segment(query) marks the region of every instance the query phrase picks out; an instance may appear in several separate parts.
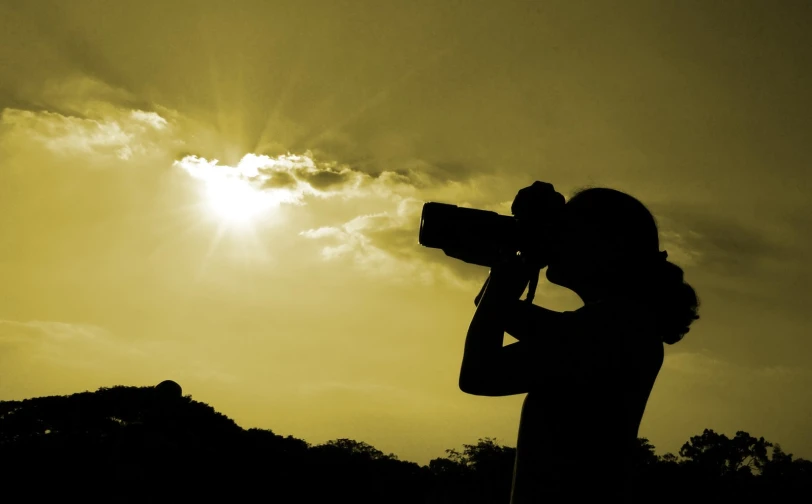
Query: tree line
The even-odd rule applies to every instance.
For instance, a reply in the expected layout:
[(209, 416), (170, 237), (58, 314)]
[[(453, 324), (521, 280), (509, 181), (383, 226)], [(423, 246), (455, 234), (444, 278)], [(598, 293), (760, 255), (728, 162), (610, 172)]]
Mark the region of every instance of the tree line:
[[(338, 439), (315, 445), (294, 437), (279, 435), (268, 429), (245, 429), (207, 404), (165, 389), (117, 386), (65, 396), (40, 397), (21, 401), (0, 401), (0, 478), (6, 495), (35, 500), (54, 498), (120, 502), (211, 499), (232, 501), (394, 503), (508, 503), (516, 449), (485, 437), (421, 465), (387, 454), (360, 440)], [(787, 453), (779, 445), (741, 431), (732, 437), (707, 429), (688, 440), (676, 454), (656, 455), (655, 448), (646, 438), (639, 438), (633, 455), (638, 501), (701, 501), (761, 502), (807, 494), (812, 488), (812, 462)], [(623, 455), (604, 452), (596, 445), (593, 452), (582, 455), (593, 460), (596, 473)], [(584, 474), (584, 484), (589, 484), (590, 474)]]

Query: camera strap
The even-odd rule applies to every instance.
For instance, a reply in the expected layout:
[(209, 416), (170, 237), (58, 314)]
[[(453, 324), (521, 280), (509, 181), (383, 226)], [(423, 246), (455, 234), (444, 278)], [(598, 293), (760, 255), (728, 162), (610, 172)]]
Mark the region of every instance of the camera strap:
[(541, 268), (537, 269), (534, 269), (533, 274), (531, 274), (528, 286), (528, 291), (524, 301), (531, 303), (534, 299), (539, 280)]

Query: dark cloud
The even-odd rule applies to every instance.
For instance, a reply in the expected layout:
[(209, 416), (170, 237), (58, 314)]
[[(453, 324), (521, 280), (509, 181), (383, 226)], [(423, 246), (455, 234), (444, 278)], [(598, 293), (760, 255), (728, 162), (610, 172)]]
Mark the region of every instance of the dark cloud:
[(365, 235), (375, 247), (388, 251), (394, 257), (404, 261), (412, 261), (417, 264), (430, 264), (444, 267), (457, 277), (466, 281), (475, 280), (482, 277), (486, 269), (480, 266), (472, 265), (450, 257), (440, 250), (424, 247), (418, 243), (419, 221), (419, 214), (415, 213), (407, 226), (391, 226), (369, 231)]
[(697, 209), (691, 210), (678, 204), (652, 208), (659, 217), (662, 233), (673, 236), (670, 242), (688, 251), (693, 260), (686, 279), (699, 288), (700, 297), (711, 294), (725, 304), (750, 307), (753, 311), (741, 316), (750, 316), (754, 313), (779, 313), (788, 320), (808, 318), (809, 286), (812, 282), (812, 267), (806, 259), (807, 251), (812, 244), (808, 217), (799, 212), (763, 214), (752, 213), (752, 219), (711, 210), (704, 212)]
[[(719, 294), (728, 298), (763, 302), (771, 304), (784, 303), (795, 306), (812, 278), (812, 269), (802, 260), (801, 243), (778, 233), (767, 233), (754, 222), (750, 225), (739, 220), (721, 215), (704, 214), (698, 211), (677, 206), (659, 207), (655, 205), (652, 209), (659, 218), (663, 238), (660, 246), (670, 250), (673, 261), (691, 270), (686, 280), (715, 290)], [(403, 204), (395, 211), (360, 217), (335, 228), (333, 233), (321, 237), (336, 242), (362, 262), (373, 251), (397, 264), (407, 265), (411, 268), (442, 268), (464, 282), (482, 278), (484, 269), (446, 256), (442, 251), (427, 248), (418, 244), (419, 215), (422, 208), (422, 201), (414, 200)], [(398, 179), (416, 185), (409, 173), (396, 175)], [(788, 232), (801, 232), (797, 225), (793, 225)], [(803, 217), (798, 217), (799, 223), (804, 221)]]
[(412, 186), (416, 188), (420, 188), (421, 184), (417, 181), (414, 173), (410, 171), (397, 170), (386, 172), (376, 172), (370, 174), (373, 179), (379, 179), (385, 176), (393, 183), (398, 183)]
[(297, 186), (297, 180), (290, 172), (274, 171), (272, 172), (266, 172), (267, 179), (266, 177), (261, 184), (261, 188), (266, 189), (270, 189), (293, 188)]
[(697, 234), (688, 234), (687, 242), (690, 247), (700, 251), (702, 255), (702, 262), (706, 267), (717, 268), (732, 273), (740, 273), (757, 264), (764, 258), (775, 259), (789, 258), (790, 250), (770, 240), (766, 236), (759, 234), (757, 230), (751, 229), (734, 222), (704, 218), (695, 222), (692, 230)]
[(313, 172), (298, 172), (297, 177), (309, 183), (314, 189), (322, 191), (328, 190), (336, 186), (343, 185), (352, 179), (352, 173), (348, 170), (340, 172), (333, 171), (329, 169)]
[(765, 261), (789, 261), (797, 257), (797, 251), (791, 244), (765, 229), (755, 219), (749, 222), (745, 219), (731, 217), (726, 214), (716, 213), (712, 208), (704, 210), (677, 205), (655, 206), (651, 208), (657, 217), (662, 232), (673, 232), (677, 234), (685, 247), (696, 255), (698, 266), (724, 274), (742, 274), (760, 266)]
[(480, 281), (487, 272), (483, 267), (468, 264), (446, 256), (441, 250), (426, 248), (418, 243), (419, 218), (422, 207), (422, 200), (402, 200), (395, 211), (358, 217), (340, 226), (308, 231), (302, 234), (308, 237), (322, 240), (327, 250), (338, 251), (336, 255), (328, 254), (333, 261), (343, 257), (350, 260), (364, 269), (372, 270), (384, 275), (411, 281), (447, 281), (467, 284)]

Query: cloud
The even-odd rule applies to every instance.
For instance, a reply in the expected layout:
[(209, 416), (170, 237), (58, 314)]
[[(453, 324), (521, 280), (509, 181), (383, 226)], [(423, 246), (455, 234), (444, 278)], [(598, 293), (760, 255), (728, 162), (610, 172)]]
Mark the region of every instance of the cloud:
[(116, 115), (122, 110), (129, 110), (142, 108), (149, 105), (126, 90), (108, 84), (96, 78), (81, 74), (76, 74), (66, 78), (44, 80), (40, 85), (29, 86), (22, 90), (19, 96), (21, 102), (26, 104), (28, 109), (35, 111), (49, 111), (58, 113), (62, 115), (92, 118), (100, 118)]
[(347, 206), (348, 200), (353, 200), (352, 207), (374, 208), (369, 212), (360, 212), (342, 223), (309, 228), (300, 232), (300, 236), (320, 243), (322, 258), (327, 261), (341, 261), (366, 273), (400, 283), (416, 282), (424, 285), (438, 282), (469, 288), (472, 282), (480, 282), (483, 269), (446, 257), (442, 252), (420, 246), (417, 241), (422, 204), (430, 200), (453, 201), (464, 206), (471, 206), (471, 200), (479, 207), (505, 213), (510, 209), (507, 202), (492, 203), (491, 187), (498, 186), (487, 176), (462, 181), (438, 179), (428, 163), (416, 161), (412, 168), (371, 174), (334, 161), (324, 161), (308, 150), (302, 154), (286, 154), (275, 156), (248, 154), (232, 166), (191, 155), (175, 162), (175, 166), (210, 187), (215, 193), (229, 183), (236, 183), (256, 190), (243, 198), (264, 198), (269, 206), (288, 204), (305, 206), (319, 200), (332, 202), (332, 206), (320, 205), (317, 220), (328, 221), (333, 213)]
[(128, 341), (99, 326), (90, 324), (35, 320), (30, 321), (0, 320), (0, 382), (27, 376), (32, 365), (39, 370), (37, 380), (44, 379), (49, 376), (46, 370), (56, 368), (70, 368), (77, 376), (94, 375), (114, 380), (127, 375), (129, 381), (137, 376), (150, 375), (157, 371), (195, 380), (231, 384), (240, 380), (236, 375), (220, 369), (207, 359), (197, 356), (195, 350), (187, 345), (168, 340), (156, 341)]
[(113, 155), (121, 159), (127, 159), (134, 153), (130, 143), (134, 137), (133, 133), (126, 131), (118, 121), (103, 121), (64, 116), (56, 113), (46, 112), (33, 112), (24, 110), (6, 109), (0, 118), (4, 126), (10, 126), (13, 134), (21, 132), (31, 140), (41, 144), (51, 151), (67, 154), (80, 154), (93, 153), (103, 155)]
[[(171, 163), (211, 189), (229, 189), (223, 204), (231, 204), (237, 195), (259, 209), (284, 204), (304, 206), (319, 198), (341, 205), (351, 200), (362, 203), (364, 208), (341, 224), (330, 222), (326, 215), (339, 207), (318, 209), (325, 227), (332, 230), (315, 233), (316, 227), (301, 235), (321, 243), (324, 260), (348, 260), (364, 271), (428, 282), (428, 276), (467, 287), (471, 278), (479, 279), (481, 269), (448, 258), (437, 251), (423, 249), (416, 242), (420, 205), (427, 201), (440, 201), (509, 213), (509, 201), (522, 182), (516, 178), (476, 172), (473, 167), (460, 162), (422, 159), (416, 153), (414, 140), (384, 133), (378, 143), (379, 157), (344, 162), (328, 157), (324, 149), (274, 155), (247, 154), (231, 165), (204, 155), (216, 134), (177, 111), (138, 101), (131, 93), (85, 76), (66, 80), (48, 82), (28, 94), (30, 109), (6, 108), (0, 116), (3, 146), (42, 148), (62, 159), (73, 158), (87, 166), (102, 167), (118, 166), (152, 155), (161, 155), (164, 162)], [(775, 267), (794, 256), (789, 245), (753, 226), (672, 205), (659, 210), (662, 247), (668, 250), (671, 260), (685, 267), (694, 267), (725, 276), (737, 276), (756, 268)], [(803, 265), (793, 265), (795, 271), (804, 270)], [(178, 158), (174, 154), (183, 151), (189, 154)]]
[[(167, 120), (156, 112), (115, 106), (108, 103), (88, 102), (87, 106), (72, 105), (63, 108), (63, 112), (6, 108), (0, 115), (0, 126), (5, 133), (2, 139), (5, 146), (29, 146), (35, 148), (43, 147), (52, 153), (69, 157), (79, 157), (85, 164), (92, 164), (96, 162), (125, 161), (137, 156), (143, 156), (182, 144), (175, 138), (168, 135), (171, 125)], [(64, 108), (73, 112), (64, 112)]]
[(477, 282), (481, 283), (483, 268), (467, 264), (444, 255), (441, 251), (426, 248), (418, 244), (418, 231), (423, 201), (413, 198), (401, 198), (394, 209), (373, 214), (359, 216), (343, 224), (306, 230), (300, 235), (326, 244), (322, 248), (323, 259), (330, 261), (342, 261), (353, 265), (367, 274), (388, 279), (398, 283), (415, 283), (429, 285), (439, 282), (463, 288), (470, 288)]
[(679, 231), (672, 229), (663, 229), (661, 226), (660, 233), (660, 249), (668, 251), (668, 260), (682, 267), (697, 266), (703, 259), (701, 250), (696, 247), (696, 241), (700, 239), (697, 232), (691, 230)]
[[(344, 162), (320, 149), (274, 155), (249, 153), (230, 163), (210, 154), (217, 151), (216, 132), (177, 111), (141, 101), (127, 91), (83, 75), (63, 81), (50, 81), (28, 93), (24, 100), (29, 108), (6, 108), (0, 117), (4, 147), (52, 155), (44, 160), (56, 162), (71, 160), (70, 170), (83, 166), (106, 168), (122, 165), (141, 170), (167, 163), (202, 184), (208, 192), (209, 203), (229, 216), (229, 207), (239, 204), (253, 213), (281, 205), (312, 206), (299, 212), (309, 224), (303, 235), (321, 246), (324, 260), (347, 260), (367, 273), (423, 283), (443, 282), (465, 286), (474, 278), (478, 283), (482, 269), (445, 257), (441, 252), (422, 248), (416, 242), (420, 208), (424, 201), (442, 201), (507, 213), (506, 196), (511, 196), (518, 184), (510, 178), (485, 174), (475, 175), (472, 167), (461, 162), (424, 160), (415, 154), (415, 140), (389, 133), (381, 135), (370, 151), (376, 155)], [(150, 156), (161, 156), (158, 163), (136, 163)], [(55, 171), (70, 177), (69, 169)], [(341, 131), (334, 131), (333, 136), (341, 139)], [(338, 216), (345, 222), (336, 224)]]
[(5, 320), (0, 320), (0, 343), (5, 355), (20, 351), (24, 352), (26, 356), (57, 362), (64, 365), (77, 364), (71, 360), (77, 358), (82, 359), (82, 364), (89, 364), (90, 350), (94, 353), (101, 351), (107, 355), (114, 354), (120, 356), (146, 356), (144, 352), (132, 346), (114, 339), (105, 329), (93, 325), (46, 321), (32, 321), (24, 322)]
[(385, 406), (384, 415), (401, 416), (411, 416), (417, 411), (425, 411), (429, 409), (438, 413), (446, 413), (457, 410), (459, 406), (449, 402), (447, 397), (442, 397), (424, 390), (401, 387), (383, 383), (361, 382), (322, 381), (301, 383), (297, 388), (297, 394), (300, 400), (319, 403), (336, 402), (344, 406), (351, 404), (354, 411), (364, 411), (368, 414), (381, 415), (381, 406)]
[(298, 187), (298, 180), (293, 175), (288, 172), (279, 171), (269, 174), (260, 187), (263, 189), (292, 189)]
[(40, 86), (33, 86), (14, 102), (15, 106), (0, 110), (0, 143), (4, 149), (12, 154), (23, 152), (40, 155), (43, 151), (54, 155), (58, 161), (74, 160), (76, 166), (111, 167), (127, 163), (132, 167), (140, 159), (155, 164), (156, 159), (169, 165), (181, 152), (201, 154), (219, 150), (223, 144), (214, 128), (183, 113), (150, 101), (140, 99), (129, 92), (84, 75), (78, 75), (65, 79), (47, 81)]
[(661, 237), (664, 246), (671, 246), (687, 265), (697, 265), (706, 270), (728, 275), (735, 275), (750, 271), (754, 268), (768, 267), (777, 262), (783, 263), (797, 257), (797, 250), (793, 250), (796, 243), (795, 237), (800, 228), (793, 229), (778, 217), (766, 223), (762, 220), (726, 215), (712, 209), (689, 208), (675, 204), (654, 207), (661, 229)]
[(339, 390), (356, 391), (360, 393), (368, 393), (373, 394), (378, 393), (389, 394), (400, 390), (396, 387), (379, 383), (369, 383), (359, 382), (347, 383), (335, 381), (325, 381), (327, 382), (307, 383), (300, 384), (298, 388), (301, 393), (309, 394), (312, 393), (328, 393), (332, 391)]
[(98, 339), (105, 331), (101, 328), (91, 325), (65, 323), (61, 322), (37, 321), (22, 322), (9, 320), (0, 320), (0, 341), (6, 344), (17, 345), (33, 344), (49, 340), (63, 341), (86, 340)]
[(806, 219), (790, 212), (775, 211), (770, 214), (724, 214), (721, 209), (688, 208), (681, 205), (672, 204), (653, 208), (660, 224), (662, 248), (669, 250), (669, 258), (679, 265), (692, 269), (686, 278), (691, 283), (695, 278), (703, 284), (703, 289), (711, 289), (723, 299), (745, 302), (762, 309), (768, 306), (790, 315), (804, 312), (809, 283), (812, 279), (812, 269), (805, 259), (805, 252), (812, 244)]
[(232, 165), (222, 164), (217, 159), (209, 160), (191, 154), (174, 162), (173, 166), (202, 183), (208, 193), (207, 198), (224, 215), (239, 215), (244, 210), (252, 215), (284, 204), (303, 206), (313, 199), (343, 199), (372, 197), (387, 187), (388, 178), (384, 176), (376, 177), (333, 162), (323, 162), (315, 159), (311, 152), (300, 154), (283, 154), (275, 156), (248, 154)]
[[(463, 185), (451, 179), (445, 180), (438, 178), (429, 170), (423, 171), (427, 163), (418, 163), (412, 168), (405, 170), (370, 173), (336, 161), (319, 159), (311, 150), (300, 154), (289, 153), (273, 156), (250, 153), (245, 155), (234, 165), (223, 164), (217, 159), (210, 160), (194, 155), (187, 155), (173, 164), (198, 180), (213, 182), (225, 179), (238, 180), (270, 194), (283, 189), (295, 195), (290, 202), (300, 202), (305, 196), (350, 198), (406, 196), (414, 196), (421, 190), (428, 191), (440, 189), (451, 190), (446, 192), (465, 192)], [(453, 191), (456, 186), (459, 190)]]
[(688, 437), (708, 428), (731, 435), (741, 430), (764, 436), (771, 441), (793, 446), (802, 453), (809, 453), (810, 444), (805, 427), (812, 419), (812, 373), (805, 364), (794, 366), (782, 363), (767, 365), (754, 361), (740, 361), (721, 353), (706, 350), (690, 351), (667, 347), (664, 362), (646, 409), (641, 432), (654, 441), (660, 450), (676, 452)]
[(707, 350), (695, 352), (667, 352), (658, 381), (660, 394), (669, 395), (671, 402), (680, 395), (684, 408), (697, 412), (695, 418), (713, 418), (731, 425), (739, 423), (738, 428), (742, 428), (741, 421), (748, 418), (751, 422), (771, 416), (786, 429), (812, 420), (812, 372), (808, 367), (782, 364), (768, 365), (748, 364), (723, 358)]
[[(390, 206), (349, 220), (342, 224), (307, 230), (302, 236), (324, 243), (323, 257), (329, 261), (347, 260), (369, 273), (411, 278), (421, 283), (425, 282), (425, 275), (438, 275), (435, 269), (438, 264), (445, 272), (437, 276), (469, 289), (469, 280), (479, 281), (481, 269), (444, 256), (440, 252), (420, 247), (417, 243), (420, 207), (425, 201), (442, 201), (509, 214), (510, 199), (501, 199), (512, 196), (520, 185), (515, 179), (480, 176), (472, 176), (465, 180), (441, 180), (432, 165), (415, 160), (413, 170), (387, 173), (388, 178), (381, 177), (379, 186), (389, 189)], [(715, 289), (731, 291), (730, 295), (763, 298), (777, 296), (777, 278), (785, 279), (783, 286), (800, 285), (799, 278), (810, 279), (810, 268), (801, 258), (800, 249), (811, 245), (803, 229), (804, 219), (748, 220), (673, 204), (651, 206), (660, 224), (661, 249), (668, 250), (670, 261), (690, 270), (687, 279), (690, 283), (698, 278)]]
[(162, 117), (155, 112), (147, 112), (140, 110), (133, 110), (130, 114), (131, 118), (148, 125), (157, 130), (161, 130), (166, 128), (168, 124), (167, 120)]
[(730, 385), (737, 389), (746, 385), (751, 392), (755, 386), (768, 387), (805, 384), (812, 385), (812, 371), (806, 368), (781, 365), (759, 366), (748, 366), (723, 359), (706, 351), (698, 352), (680, 352), (666, 354), (662, 369), (680, 374), (682, 379), (704, 382), (706, 386), (723, 387)]

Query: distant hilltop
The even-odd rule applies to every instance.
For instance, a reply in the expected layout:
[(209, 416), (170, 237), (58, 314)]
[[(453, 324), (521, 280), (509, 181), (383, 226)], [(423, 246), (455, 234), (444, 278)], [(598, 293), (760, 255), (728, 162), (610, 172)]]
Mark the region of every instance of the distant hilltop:
[[(509, 502), (515, 449), (485, 438), (420, 466), (356, 440), (338, 439), (316, 446), (291, 436), (284, 437), (266, 429), (244, 429), (205, 403), (192, 400), (176, 381), (166, 380), (152, 387), (117, 386), (63, 396), (40, 397), (18, 401), (0, 401), (0, 475), (5, 495), (36, 502), (54, 499), (87, 502), (132, 502), (199, 501), (306, 503), (349, 502), (356, 504), (496, 504)], [(788, 501), (790, 497), (812, 492), (812, 463), (784, 452), (779, 446), (741, 431), (732, 438), (707, 429), (684, 444), (679, 454), (656, 455), (652, 444), (640, 437), (633, 456), (637, 491), (660, 502), (682, 504), (687, 501), (753, 503)], [(615, 463), (618, 453), (604, 453), (598, 445), (593, 452), (582, 455), (594, 459), (594, 471), (601, 471), (605, 464)], [(590, 484), (586, 473), (583, 484)]]
[[(251, 500), (263, 494), (266, 501), (287, 502), (283, 495), (298, 495), (291, 502), (324, 502), (342, 494), (356, 502), (423, 502), (430, 489), (431, 474), (428, 467), (398, 460), (362, 442), (341, 438), (316, 447), (291, 436), (284, 437), (266, 429), (244, 429), (209, 405), (184, 396), (182, 387), (174, 380), (165, 380), (154, 387), (117, 386), (63, 396), (38, 397), (19, 401), (0, 401), (0, 473), (4, 482), (11, 482), (25, 488), (28, 498), (75, 497), (82, 501), (135, 502), (187, 499), (209, 499), (217, 495), (230, 501)], [(418, 484), (390, 496), (394, 485), (404, 485), (407, 480)], [(348, 484), (355, 486), (352, 492), (344, 487)]]
[[(128, 426), (163, 427), (175, 426), (187, 431), (228, 432), (235, 433), (242, 430), (235, 422), (205, 403), (193, 401), (190, 396), (183, 396), (181, 386), (173, 380), (165, 380), (155, 386), (140, 387), (126, 386), (103, 387), (94, 392), (83, 392), (65, 396), (51, 396), (15, 401), (0, 401), (0, 436), (13, 432), (17, 442), (27, 439), (32, 440), (43, 436), (87, 434), (91, 432), (109, 436)], [(0, 437), (1, 442), (10, 442), (6, 437)]]

